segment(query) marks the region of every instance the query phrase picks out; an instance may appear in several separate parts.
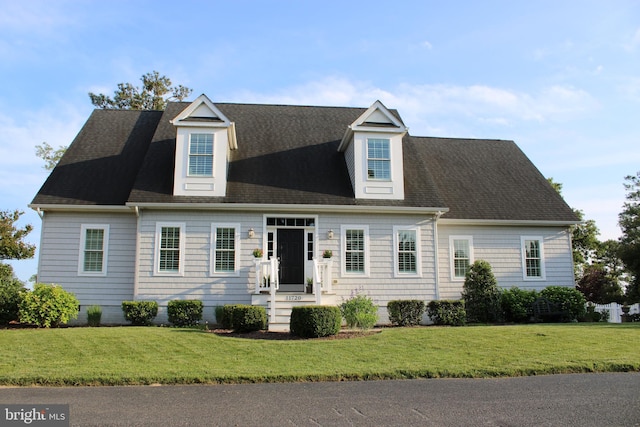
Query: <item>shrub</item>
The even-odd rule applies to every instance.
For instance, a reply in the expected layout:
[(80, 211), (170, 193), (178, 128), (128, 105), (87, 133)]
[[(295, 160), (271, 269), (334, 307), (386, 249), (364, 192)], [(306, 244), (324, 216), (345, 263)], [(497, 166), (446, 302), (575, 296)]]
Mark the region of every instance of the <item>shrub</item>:
[(17, 321), (19, 318), (19, 306), (21, 295), (21, 293), (26, 291), (22, 283), (18, 280), (12, 277), (0, 277), (0, 325), (7, 325), (12, 321)]
[(233, 312), (238, 304), (227, 304), (225, 305), (216, 307), (216, 312), (215, 310), (216, 318), (216, 323), (224, 329), (233, 329)]
[(33, 324), (42, 327), (56, 327), (62, 324), (66, 324), (69, 320), (77, 318), (79, 309), (79, 303), (74, 294), (66, 291), (58, 285), (50, 284), (36, 283), (32, 291), (23, 292), (19, 307), (19, 318), (22, 323)]
[(465, 307), (467, 315), (467, 319), (472, 322), (490, 323), (501, 320), (500, 293), (496, 280), (493, 274), (489, 263), (482, 260), (478, 260), (471, 265), (465, 279), (463, 287), (462, 297), (465, 302)]
[(157, 315), (158, 309), (158, 305), (156, 301), (123, 301), (121, 306), (126, 320), (132, 323), (132, 325), (143, 326), (150, 325), (152, 321)]
[(387, 307), (390, 323), (400, 326), (414, 326), (419, 324), (425, 311), (425, 303), (421, 300), (394, 300), (388, 302)]
[(584, 315), (586, 311), (585, 306), (586, 300), (583, 294), (574, 288), (558, 286), (550, 286), (543, 289), (538, 296), (545, 298), (557, 306), (560, 311), (566, 313), (562, 320), (567, 321), (571, 321), (576, 320)]
[(88, 325), (94, 327), (96, 327), (100, 325), (102, 313), (101, 307), (97, 305), (93, 305), (87, 308), (87, 315)]
[(266, 328), (266, 310), (263, 306), (241, 305), (235, 305), (232, 310), (231, 321), (232, 329), (237, 332), (250, 332), (260, 330)]
[(463, 300), (435, 300), (429, 302), (427, 306), (427, 313), (428, 315), (435, 325), (456, 326), (463, 326), (466, 321), (466, 317), (465, 304)]
[(537, 297), (537, 292), (534, 290), (528, 290), (520, 289), (517, 287), (511, 287), (513, 288), (501, 291), (501, 308), (506, 322), (523, 323), (529, 322), (533, 315), (532, 305)]
[(335, 335), (340, 331), (341, 323), (341, 313), (339, 308), (335, 306), (300, 306), (292, 308), (290, 323), (290, 334), (305, 338), (314, 338)]
[(174, 325), (179, 327), (186, 326), (193, 326), (198, 324), (202, 320), (203, 310), (203, 302), (199, 300), (173, 300), (168, 302), (167, 310), (168, 314), (168, 321)]
[(362, 294), (356, 294), (349, 299), (343, 302), (340, 307), (341, 313), (350, 329), (356, 327), (363, 329), (370, 329), (375, 325), (378, 319), (378, 310), (370, 297)]
[(592, 303), (588, 303), (586, 307), (586, 311), (584, 315), (578, 318), (578, 322), (608, 322), (610, 315), (609, 310), (596, 311), (595, 307)]

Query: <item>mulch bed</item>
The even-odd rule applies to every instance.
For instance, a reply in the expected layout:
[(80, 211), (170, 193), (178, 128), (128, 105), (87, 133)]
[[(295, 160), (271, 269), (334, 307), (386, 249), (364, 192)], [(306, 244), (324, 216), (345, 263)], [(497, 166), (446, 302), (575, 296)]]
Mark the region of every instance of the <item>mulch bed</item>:
[[(305, 340), (310, 338), (304, 338), (295, 336), (287, 332), (271, 332), (263, 330), (245, 333), (239, 333), (226, 329), (216, 329), (209, 331), (219, 336), (250, 339), (273, 340)], [(364, 337), (374, 335), (381, 332), (381, 329), (374, 329), (365, 331), (355, 330), (342, 330), (336, 335), (319, 338), (311, 338), (314, 340), (334, 340), (356, 338)]]

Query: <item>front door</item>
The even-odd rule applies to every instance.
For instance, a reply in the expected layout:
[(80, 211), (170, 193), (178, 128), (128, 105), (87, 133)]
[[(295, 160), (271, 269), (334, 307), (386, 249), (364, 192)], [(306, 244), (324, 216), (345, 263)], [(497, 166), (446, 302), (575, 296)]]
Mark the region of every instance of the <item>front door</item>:
[[(304, 229), (277, 229), (277, 256), (280, 261), (280, 285), (302, 285), (294, 287), (296, 291), (304, 291), (304, 257), (305, 253), (304, 248)], [(288, 286), (281, 287), (281, 290), (295, 290)]]

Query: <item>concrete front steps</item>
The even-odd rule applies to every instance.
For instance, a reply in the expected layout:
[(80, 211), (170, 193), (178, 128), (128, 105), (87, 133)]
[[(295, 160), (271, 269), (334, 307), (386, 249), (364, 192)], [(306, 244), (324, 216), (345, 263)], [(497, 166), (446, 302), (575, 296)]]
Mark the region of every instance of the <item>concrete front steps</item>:
[[(276, 302), (275, 306), (276, 312), (276, 317), (275, 322), (271, 322), (271, 309), (270, 294), (266, 293), (256, 294), (252, 294), (252, 305), (257, 305), (265, 307), (267, 314), (268, 330), (274, 332), (289, 332), (290, 318), (292, 307), (296, 306), (317, 305), (315, 294), (310, 294), (295, 292), (276, 292)], [(321, 305), (337, 305), (338, 298), (335, 294), (322, 293)]]

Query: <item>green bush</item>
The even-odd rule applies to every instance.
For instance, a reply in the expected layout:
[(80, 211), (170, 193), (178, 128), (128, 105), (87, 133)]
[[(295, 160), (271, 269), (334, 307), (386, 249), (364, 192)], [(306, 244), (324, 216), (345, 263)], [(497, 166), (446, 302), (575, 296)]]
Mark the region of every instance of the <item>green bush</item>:
[(156, 301), (123, 301), (121, 306), (126, 320), (137, 326), (143, 326), (150, 325), (152, 321), (157, 315), (158, 309), (158, 305)]
[(426, 308), (423, 300), (394, 300), (388, 302), (387, 307), (390, 323), (400, 326), (414, 326), (420, 324), (421, 320)]
[(42, 327), (56, 327), (62, 324), (66, 324), (69, 320), (77, 318), (79, 309), (79, 303), (74, 294), (66, 291), (58, 285), (50, 284), (36, 283), (32, 291), (23, 292), (19, 307), (19, 318), (21, 323), (33, 324)]
[(585, 315), (586, 310), (585, 305), (586, 304), (586, 300), (583, 294), (574, 288), (558, 286), (548, 286), (539, 293), (539, 296), (545, 298), (557, 306), (560, 311), (566, 313), (562, 320), (567, 321), (573, 321)]
[(595, 305), (591, 303), (587, 303), (586, 310), (585, 314), (577, 319), (580, 322), (608, 322), (610, 314), (609, 310), (595, 311)]
[(435, 325), (454, 326), (463, 326), (466, 321), (466, 317), (465, 304), (463, 300), (435, 300), (429, 302), (427, 306), (427, 314)]
[(93, 305), (87, 308), (87, 315), (88, 325), (94, 327), (95, 327), (99, 326), (101, 321), (102, 311), (101, 307), (97, 305)]
[(168, 321), (174, 325), (180, 327), (197, 325), (202, 320), (203, 312), (203, 302), (199, 300), (173, 300), (168, 302), (167, 308), (168, 316)]
[(357, 294), (352, 297), (341, 304), (340, 308), (342, 316), (345, 320), (349, 328), (357, 327), (361, 329), (370, 329), (375, 325), (378, 319), (378, 310), (370, 297), (362, 294)]
[(340, 331), (341, 323), (341, 313), (339, 308), (335, 306), (300, 306), (292, 308), (290, 323), (290, 334), (305, 338), (314, 338), (335, 335)]
[(231, 319), (231, 325), (233, 330), (237, 332), (249, 332), (261, 330), (266, 328), (266, 310), (263, 306), (241, 305), (235, 305), (232, 310)]
[(0, 325), (7, 325), (12, 321), (17, 321), (19, 318), (19, 305), (22, 293), (26, 291), (21, 281), (12, 277), (0, 277)]
[(533, 311), (532, 306), (538, 295), (535, 290), (526, 290), (515, 287), (510, 288), (512, 289), (503, 290), (501, 294), (501, 305), (505, 322), (522, 323), (529, 322), (533, 316)]
[(240, 305), (236, 304), (227, 304), (225, 305), (216, 307), (216, 312), (215, 310), (216, 318), (216, 323), (224, 329), (233, 329), (233, 312), (236, 307)]
[(468, 321), (472, 322), (491, 323), (501, 321), (501, 316), (500, 297), (501, 293), (497, 285), (497, 282), (493, 274), (489, 263), (482, 260), (478, 260), (471, 265), (465, 279), (463, 287), (462, 298), (465, 302), (465, 307)]

